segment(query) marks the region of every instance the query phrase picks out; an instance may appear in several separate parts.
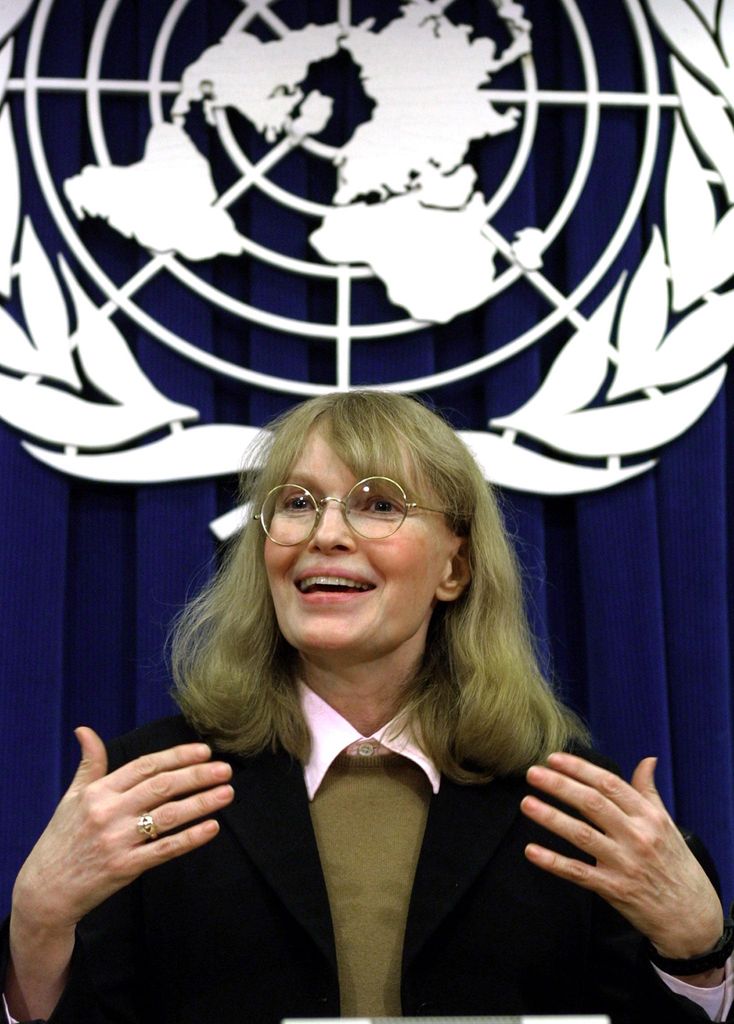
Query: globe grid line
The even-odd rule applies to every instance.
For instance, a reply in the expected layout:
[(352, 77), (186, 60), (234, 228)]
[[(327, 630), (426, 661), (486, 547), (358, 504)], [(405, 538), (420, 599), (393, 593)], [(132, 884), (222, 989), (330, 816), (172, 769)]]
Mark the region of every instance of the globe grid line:
[[(37, 76), (33, 85), (37, 92), (81, 92), (86, 93), (90, 85), (94, 85), (100, 93), (142, 94), (147, 96), (151, 92), (151, 88), (147, 80), (133, 79), (119, 79), (101, 78), (94, 80), (84, 77), (59, 78), (46, 76)], [(7, 83), (7, 91), (22, 92), (26, 90), (27, 78), (10, 78)], [(157, 87), (158, 91), (167, 94), (176, 94), (180, 89), (180, 82), (160, 82)]]
[(350, 318), (351, 314), (351, 279), (348, 266), (341, 265), (342, 272), (337, 280), (337, 299), (336, 303), (337, 315), (336, 360), (336, 390), (347, 390), (351, 383), (351, 342), (352, 338)]
[[(265, 177), (259, 182), (263, 193), (281, 204), (313, 218), (320, 219), (332, 210), (331, 206), (313, 201), (293, 194)], [(229, 123), (229, 119), (224, 111), (217, 109), (215, 115), (219, 138), (235, 167), (244, 175), (250, 174), (253, 165), (237, 144)], [(288, 150), (295, 144), (290, 142), (291, 136), (286, 135), (280, 143), (276, 143), (274, 149), (289, 141)]]
[[(89, 135), (92, 140), (95, 156), (98, 156), (97, 141), (101, 141), (103, 149), (103, 156), (108, 167), (111, 163), (102, 126), (102, 116), (96, 82), (99, 80), (104, 44), (117, 7), (119, 0), (104, 0), (102, 8), (96, 20), (87, 54), (86, 77), (90, 79), (92, 84), (85, 92), (86, 111)], [(154, 77), (153, 85), (154, 89), (157, 81)]]
[(337, 21), (341, 24), (351, 24), (352, 20), (352, 7), (351, 0), (338, 0), (337, 7)]
[[(277, 35), (284, 35), (289, 31), (289, 27), (273, 12), (270, 6), (271, 0), (242, 0), (245, 4), (245, 12), (233, 20), (233, 27), (240, 29), (249, 22), (250, 18), (245, 21), (244, 17), (252, 12), (252, 16), (258, 15), (273, 31)], [(339, 18), (340, 24), (351, 24), (351, 4), (343, 6), (345, 13), (345, 18), (343, 22)]]
[[(180, 90), (180, 82), (159, 82), (153, 90), (147, 80), (99, 78), (92, 82), (87, 77), (69, 78), (57, 78), (46, 76), (37, 76), (34, 84), (37, 92), (86, 92), (91, 84), (95, 85), (99, 93), (141, 94), (146, 96), (153, 92), (175, 96)], [(522, 105), (532, 102), (542, 106), (585, 106), (589, 98), (584, 91), (560, 91), (545, 89), (538, 89), (534, 91), (497, 88), (491, 85), (481, 91), (494, 101)], [(670, 109), (680, 108), (681, 102), (678, 94), (661, 92), (599, 90), (594, 97), (600, 107), (623, 107), (646, 108), (654, 103), (662, 108)], [(24, 92), (26, 88), (26, 78), (9, 78), (6, 86), (7, 92)], [(335, 148), (309, 138), (309, 144), (331, 150)]]
[[(174, 0), (167, 10), (155, 40), (151, 56), (147, 77), (157, 83), (161, 81), (165, 57), (170, 41), (170, 37), (177, 22), (180, 10), (184, 10), (188, 0)], [(162, 94), (154, 91), (149, 98), (149, 112), (152, 125), (161, 122), (164, 118), (161, 102)]]

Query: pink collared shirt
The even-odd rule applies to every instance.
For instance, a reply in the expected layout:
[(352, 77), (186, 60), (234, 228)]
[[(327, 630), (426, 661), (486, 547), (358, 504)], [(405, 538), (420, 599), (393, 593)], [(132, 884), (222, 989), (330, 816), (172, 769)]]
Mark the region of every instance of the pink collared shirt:
[(302, 710), (312, 738), (311, 754), (303, 769), (309, 801), (313, 798), (335, 758), (343, 752), (356, 756), (378, 756), (387, 752), (399, 754), (411, 760), (425, 772), (434, 794), (438, 793), (440, 782), (440, 774), (431, 760), (422, 750), (416, 741), (414, 733), (406, 726), (404, 717), (399, 715), (368, 737), (364, 736), (334, 709), (306, 685), (299, 683)]

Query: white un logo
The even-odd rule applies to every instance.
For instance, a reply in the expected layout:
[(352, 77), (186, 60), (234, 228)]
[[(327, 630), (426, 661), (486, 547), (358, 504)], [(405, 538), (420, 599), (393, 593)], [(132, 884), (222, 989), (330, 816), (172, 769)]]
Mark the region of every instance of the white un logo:
[[(195, 0), (152, 6), (132, 30), (132, 5), (120, 0), (103, 3), (85, 54), (68, 54), (68, 73), (58, 75), (65, 7), (63, 0), (42, 0), (30, 15), (23, 78), (13, 86), (25, 95), (24, 118), (15, 117), (8, 147), (16, 153), (24, 133), (41, 192), (67, 250), (63, 259), (43, 245), (20, 196), (4, 196), (5, 249), (15, 250), (15, 271), (2, 315), (14, 342), (0, 349), (0, 416), (27, 436), (27, 451), (63, 472), (99, 480), (133, 483), (235, 472), (254, 427), (219, 422), (199, 405), (174, 402), (143, 372), (130, 347), (132, 338), (149, 338), (218, 377), (298, 397), (363, 385), (418, 392), (478, 379), (553, 333), (549, 371), (521, 405), (464, 434), (492, 480), (543, 494), (604, 488), (651, 468), (650, 453), (688, 428), (707, 408), (723, 383), (728, 294), (717, 291), (733, 272), (731, 249), (710, 240), (727, 215), (731, 96), (718, 24), (700, 14), (691, 28), (659, 3), (626, 2), (612, 17), (635, 47), (630, 89), (606, 89), (598, 65), (599, 33), (575, 2), (461, 4), (413, 0), (391, 4), (334, 3), (330, 20), (309, 24), (297, 3), (208, 4)], [(608, 285), (649, 191), (664, 113), (674, 125), (665, 181), (666, 231), (648, 230), (643, 259)], [(88, 158), (71, 169), (52, 155), (45, 138), (53, 122), (58, 132), (61, 101), (76, 104)], [(599, 148), (608, 119), (632, 116), (640, 144), (636, 166), (612, 166)], [(593, 236), (588, 197), (613, 173), (615, 225), (601, 241)], [(547, 56), (555, 33), (564, 35), (576, 88), (557, 89)], [(668, 44), (675, 93), (662, 94), (652, 35), (659, 30)], [(572, 162), (559, 166), (552, 142), (561, 130), (574, 139)], [(201, 344), (199, 325), (214, 318), (222, 347)], [(574, 274), (558, 273), (560, 249), (575, 246)], [(709, 224), (688, 214), (695, 196), (714, 210)], [(514, 304), (518, 316), (492, 319), (497, 302)], [(429, 338), (435, 354), (428, 369), (422, 356)], [(528, 205), (530, 179), (542, 196)]]

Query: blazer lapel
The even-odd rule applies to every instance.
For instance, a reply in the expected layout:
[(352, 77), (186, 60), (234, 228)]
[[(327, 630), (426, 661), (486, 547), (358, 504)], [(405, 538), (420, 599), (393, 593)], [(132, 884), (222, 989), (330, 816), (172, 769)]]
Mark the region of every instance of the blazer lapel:
[(257, 867), (299, 923), (310, 935), (336, 970), (336, 958), (328, 899), (310, 816), (301, 766), (285, 754), (265, 753), (246, 761), (235, 762), (232, 782), (236, 797), (222, 815)]
[(431, 801), (409, 909), (404, 947), (404, 965), (408, 966), (432, 933), (455, 906), (473, 881), (491, 858), (519, 811), (519, 802), (527, 787), (523, 779), (497, 779), (486, 785), (459, 785), (443, 777), (439, 792)]

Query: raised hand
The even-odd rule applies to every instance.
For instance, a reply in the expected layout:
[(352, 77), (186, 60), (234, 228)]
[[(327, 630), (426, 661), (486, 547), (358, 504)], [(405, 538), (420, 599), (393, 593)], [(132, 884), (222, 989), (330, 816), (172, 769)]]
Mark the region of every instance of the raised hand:
[[(108, 774), (105, 745), (93, 730), (82, 726), (75, 731), (83, 753), (76, 775), (15, 881), (11, 919), (11, 970), (6, 986), (11, 1011), (17, 1016), (47, 1017), (61, 994), (73, 946), (75, 925), (89, 911), (150, 868), (203, 845), (217, 835), (218, 823), (207, 817), (232, 802), (231, 767), (224, 762), (211, 762), (211, 749), (204, 743), (187, 744), (140, 757)], [(153, 842), (137, 826), (141, 815), (151, 814), (158, 836)]]
[(523, 799), (521, 809), (529, 818), (564, 839), (595, 860), (592, 864), (562, 855), (538, 844), (528, 844), (526, 858), (542, 869), (597, 893), (613, 906), (667, 958), (686, 959), (702, 955), (714, 947), (723, 930), (723, 912), (715, 890), (665, 808), (654, 784), (655, 758), (646, 758), (636, 767), (630, 785), (615, 774), (572, 754), (556, 753), (550, 756), (546, 766), (532, 766), (526, 775), (532, 786), (581, 813), (583, 821), (531, 795)]

